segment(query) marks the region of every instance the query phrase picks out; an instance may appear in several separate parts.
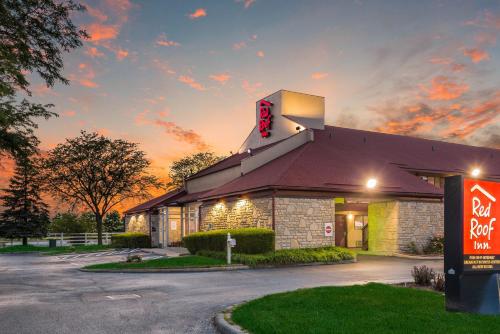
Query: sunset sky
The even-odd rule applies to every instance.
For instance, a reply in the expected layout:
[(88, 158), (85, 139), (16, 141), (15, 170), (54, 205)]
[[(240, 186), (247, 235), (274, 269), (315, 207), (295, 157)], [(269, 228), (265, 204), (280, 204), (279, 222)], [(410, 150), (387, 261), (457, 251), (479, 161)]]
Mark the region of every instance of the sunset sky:
[(77, 136), (81, 129), (98, 131), (107, 136), (138, 142), (153, 163), (154, 173), (160, 176), (166, 175), (171, 160), (202, 150), (210, 150), (226, 155), (237, 150), (254, 125), (254, 103), (258, 99), (280, 89), (299, 91), (326, 97), (326, 118), (327, 124), (441, 139), (500, 148), (500, 53), (497, 42), (500, 29), (500, 1), (268, 1), (264, 0), (190, 1), (150, 1), (108, 0), (104, 1), (85, 1), (88, 11), (75, 16), (74, 21), (86, 29), (91, 37), (81, 48), (65, 57), (65, 74), (71, 81), (70, 86), (58, 85), (49, 91), (33, 74), (33, 101), (54, 104), (60, 118), (41, 121), (39, 132), (42, 149), (50, 149), (68, 137)]

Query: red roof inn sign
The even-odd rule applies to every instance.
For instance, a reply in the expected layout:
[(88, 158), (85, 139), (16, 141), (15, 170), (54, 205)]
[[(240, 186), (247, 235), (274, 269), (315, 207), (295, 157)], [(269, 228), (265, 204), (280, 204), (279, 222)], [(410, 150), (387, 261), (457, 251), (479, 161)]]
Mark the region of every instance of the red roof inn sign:
[(271, 133), (270, 131), (272, 127), (272, 117), (271, 109), (273, 105), (274, 104), (264, 99), (259, 102), (259, 131), (262, 137), (265, 138), (269, 137)]
[(500, 261), (500, 182), (496, 181), (472, 179), (459, 176), (446, 178), (445, 189), (445, 262), (446, 292), (446, 307), (450, 310), (494, 314), (500, 314), (499, 285)]

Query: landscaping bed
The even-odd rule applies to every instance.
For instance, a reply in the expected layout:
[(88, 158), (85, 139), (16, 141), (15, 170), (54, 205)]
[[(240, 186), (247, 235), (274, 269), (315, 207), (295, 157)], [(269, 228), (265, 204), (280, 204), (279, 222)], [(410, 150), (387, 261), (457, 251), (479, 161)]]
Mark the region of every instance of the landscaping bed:
[(252, 333), (363, 333), (380, 334), (389, 333), (500, 333), (500, 324), (499, 317), (493, 316), (446, 312), (444, 304), (444, 294), (435, 292), (373, 283), (346, 287), (323, 287), (270, 295), (238, 306), (233, 310), (230, 320)]
[(196, 268), (205, 268), (226, 266), (226, 262), (223, 260), (200, 256), (184, 256), (168, 258), (162, 258), (137, 262), (119, 262), (96, 264), (87, 266), (82, 269), (88, 270), (115, 270), (138, 269), (151, 269)]
[[(286, 265), (315, 264), (329, 264), (355, 261), (356, 257), (354, 253), (346, 249), (338, 247), (324, 247), (320, 248), (288, 249), (279, 250), (262, 254), (250, 254), (232, 253), (232, 262), (239, 263), (253, 267), (286, 266)], [(211, 251), (203, 251), (197, 251), (197, 255), (223, 260), (227, 257), (225, 252)]]
[(111, 249), (114, 247), (107, 245), (83, 245), (67, 246), (63, 246), (52, 248), (46, 246), (22, 245), (18, 245), (14, 246), (8, 246), (0, 249), (0, 254), (31, 253), (40, 253), (44, 255), (55, 255), (75, 253), (84, 253), (97, 252)]

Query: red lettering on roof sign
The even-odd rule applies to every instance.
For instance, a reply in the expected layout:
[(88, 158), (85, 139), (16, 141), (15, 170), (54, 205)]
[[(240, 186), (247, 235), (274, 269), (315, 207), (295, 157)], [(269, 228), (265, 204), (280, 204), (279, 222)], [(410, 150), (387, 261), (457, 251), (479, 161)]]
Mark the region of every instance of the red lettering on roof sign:
[(259, 103), (259, 133), (260, 131), (262, 138), (266, 138), (270, 136), (270, 131), (272, 127), (272, 119), (271, 108), (274, 104), (270, 102), (265, 100), (261, 100)]

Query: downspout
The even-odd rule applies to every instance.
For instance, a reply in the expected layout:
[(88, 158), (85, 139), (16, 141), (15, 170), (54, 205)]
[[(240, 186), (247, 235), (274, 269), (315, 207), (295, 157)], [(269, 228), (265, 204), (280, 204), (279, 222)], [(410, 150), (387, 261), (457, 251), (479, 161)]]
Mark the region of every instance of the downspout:
[(148, 219), (149, 229), (150, 243), (150, 247), (153, 248), (152, 230), (151, 215), (151, 214), (152, 213), (148, 212)]

